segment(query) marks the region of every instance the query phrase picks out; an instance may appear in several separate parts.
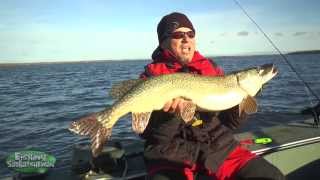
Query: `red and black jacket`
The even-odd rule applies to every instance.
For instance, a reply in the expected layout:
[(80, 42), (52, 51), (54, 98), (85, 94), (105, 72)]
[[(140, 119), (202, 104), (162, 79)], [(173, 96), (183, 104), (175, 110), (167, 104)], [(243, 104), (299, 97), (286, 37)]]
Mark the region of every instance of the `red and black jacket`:
[[(184, 166), (188, 165), (201, 164), (207, 169), (215, 171), (227, 156), (239, 143), (233, 137), (232, 130), (236, 129), (242, 122), (245, 118), (245, 112), (240, 118), (238, 115), (238, 108), (237, 107), (224, 111), (217, 115), (214, 113), (197, 113), (198, 118), (205, 123), (195, 127), (176, 119), (174, 115), (161, 111), (154, 111), (151, 116), (148, 126), (141, 136), (146, 140), (144, 153), (146, 161), (148, 167), (158, 166), (162, 164), (166, 167), (168, 163), (180, 166)], [(153, 62), (147, 65), (144, 72), (140, 76), (140, 78), (146, 78), (159, 75), (180, 72), (186, 72), (210, 76), (218, 76), (223, 75), (223, 70), (219, 67), (211, 60), (204, 57), (196, 51), (191, 62), (183, 66), (181, 65), (169, 51), (160, 50), (157, 55), (153, 56)]]
[(146, 78), (152, 76), (156, 76), (165, 74), (169, 74), (179, 72), (188, 72), (202, 75), (215, 76), (223, 75), (223, 70), (219, 67), (211, 60), (204, 57), (198, 52), (196, 51), (192, 60), (192, 61), (185, 65), (181, 65), (171, 53), (167, 50), (161, 50), (163, 51), (159, 51), (158, 55), (155, 56), (153, 62), (149, 64), (145, 67), (145, 71), (139, 76), (142, 78)]

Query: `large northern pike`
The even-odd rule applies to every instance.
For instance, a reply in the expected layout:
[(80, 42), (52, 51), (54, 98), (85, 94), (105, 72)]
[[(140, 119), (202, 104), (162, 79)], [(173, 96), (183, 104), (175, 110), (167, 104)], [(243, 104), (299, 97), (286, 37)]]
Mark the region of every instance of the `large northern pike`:
[(132, 114), (132, 126), (134, 131), (138, 133), (142, 133), (147, 125), (152, 111), (162, 109), (165, 103), (175, 98), (180, 97), (190, 100), (192, 102), (181, 111), (179, 117), (187, 122), (193, 118), (196, 108), (209, 111), (219, 111), (229, 109), (239, 104), (239, 112), (253, 113), (257, 111), (257, 104), (254, 97), (264, 84), (274, 77), (278, 73), (273, 64), (267, 64), (262, 66), (246, 69), (223, 76), (203, 76), (186, 73), (178, 73), (153, 77), (146, 80), (127, 81), (113, 88), (111, 92), (113, 96), (118, 98), (113, 105), (100, 112), (92, 114), (72, 123), (69, 130), (81, 135), (87, 135), (91, 137), (91, 147), (93, 156), (97, 156), (101, 151), (105, 142), (110, 138), (111, 134), (112, 128), (119, 118), (131, 112)]

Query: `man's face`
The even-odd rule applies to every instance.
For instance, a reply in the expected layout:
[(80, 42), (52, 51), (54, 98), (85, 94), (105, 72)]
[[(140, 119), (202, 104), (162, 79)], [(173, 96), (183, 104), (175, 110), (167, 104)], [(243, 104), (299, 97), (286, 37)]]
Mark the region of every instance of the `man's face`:
[[(195, 37), (189, 37), (189, 34), (190, 36), (192, 30), (189, 28), (184, 27), (180, 27), (173, 32), (171, 36), (164, 40), (161, 46), (163, 49), (167, 49), (169, 50), (176, 56), (180, 63), (185, 64), (191, 61), (193, 57), (195, 50)], [(178, 33), (180, 32), (185, 32), (184, 34)]]

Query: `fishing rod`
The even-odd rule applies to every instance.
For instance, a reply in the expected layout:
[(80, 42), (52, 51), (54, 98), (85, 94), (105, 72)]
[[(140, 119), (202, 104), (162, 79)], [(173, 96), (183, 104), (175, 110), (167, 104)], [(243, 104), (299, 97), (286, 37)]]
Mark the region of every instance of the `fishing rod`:
[[(238, 0), (233, 0), (234, 2), (243, 12), (255, 25), (264, 36), (269, 42), (273, 47), (280, 55), (283, 59), (289, 66), (293, 72), (297, 75), (298, 79), (303, 83), (306, 90), (306, 92), (309, 92), (309, 98), (311, 93), (318, 101), (320, 104), (320, 98), (311, 88), (303, 79), (300, 75), (295, 69), (293, 65), (291, 64), (287, 58), (278, 48), (269, 37), (263, 30), (256, 22), (247, 12), (242, 6), (239, 2)], [(314, 105), (312, 102), (312, 100), (310, 100), (311, 105), (314, 106)]]

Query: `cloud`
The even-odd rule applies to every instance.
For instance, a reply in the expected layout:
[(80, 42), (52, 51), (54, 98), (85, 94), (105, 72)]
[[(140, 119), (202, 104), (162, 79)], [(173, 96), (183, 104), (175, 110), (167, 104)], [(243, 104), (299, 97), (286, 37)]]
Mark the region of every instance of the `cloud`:
[(284, 36), (284, 34), (280, 32), (274, 33), (275, 36), (280, 36), (280, 37)]
[(223, 33), (221, 33), (220, 36), (227, 36), (229, 34), (225, 32)]
[(237, 35), (240, 36), (248, 36), (249, 34), (249, 32), (245, 31), (240, 31), (242, 32), (238, 32)]
[[(197, 32), (205, 34), (212, 33), (216, 34), (220, 36), (228, 36), (232, 34), (233, 34), (234, 30), (237, 29), (245, 29), (249, 31), (248, 27), (251, 27), (252, 23), (247, 20), (248, 19), (244, 17), (242, 18), (238, 18), (243, 16), (243, 14), (241, 10), (227, 10), (222, 12), (218, 11), (212, 12), (208, 12), (194, 13), (190, 14), (190, 18), (197, 30)], [(229, 32), (231, 34), (226, 34), (225, 32)]]
[[(102, 59), (117, 59), (148, 58), (150, 54), (157, 46), (157, 41), (154, 32), (142, 31), (136, 32), (125, 30), (120, 30), (116, 31), (103, 32), (97, 31), (85, 32), (77, 31), (79, 32), (69, 31), (43, 31), (21, 32), (2, 32), (0, 39), (0, 64), (2, 60), (16, 60), (20, 62), (39, 61), (79, 60)], [(132, 43), (127, 42), (139, 42), (140, 46), (132, 46)], [(120, 36), (124, 38), (119, 39)], [(112, 43), (105, 43), (107, 42), (114, 42)]]
[(309, 32), (296, 32), (292, 35), (295, 36), (302, 36), (307, 34)]

